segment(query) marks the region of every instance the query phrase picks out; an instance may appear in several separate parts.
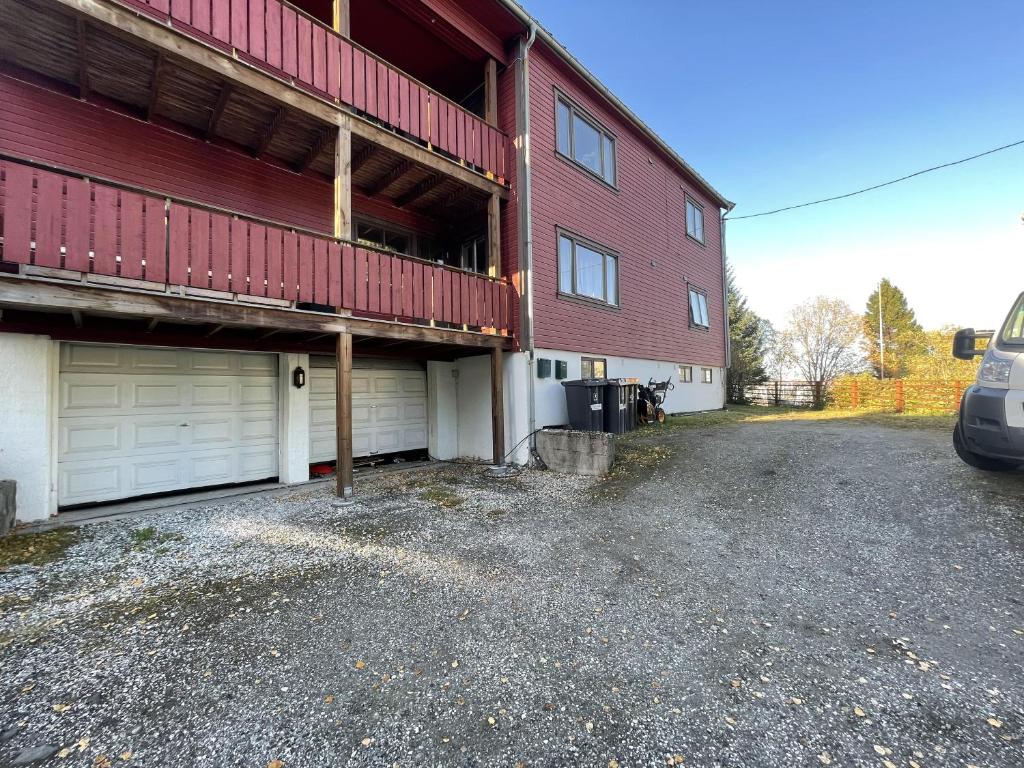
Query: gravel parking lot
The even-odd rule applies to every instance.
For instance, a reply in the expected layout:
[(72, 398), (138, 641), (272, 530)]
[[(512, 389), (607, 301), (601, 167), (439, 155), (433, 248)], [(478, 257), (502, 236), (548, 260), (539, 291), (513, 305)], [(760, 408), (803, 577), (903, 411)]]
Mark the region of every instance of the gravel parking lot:
[(151, 766), (631, 766), (1024, 766), (1024, 476), (980, 475), (957, 462), (945, 432), (837, 420), (697, 425), (633, 436), (611, 478), (592, 480), (531, 471), (506, 480), (489, 479), (479, 468), (450, 466), (398, 473), (361, 484), (357, 505), (335, 510), (326, 489), (308, 489), (90, 526), (66, 537), (48, 564), (8, 566), (0, 575), (0, 765)]

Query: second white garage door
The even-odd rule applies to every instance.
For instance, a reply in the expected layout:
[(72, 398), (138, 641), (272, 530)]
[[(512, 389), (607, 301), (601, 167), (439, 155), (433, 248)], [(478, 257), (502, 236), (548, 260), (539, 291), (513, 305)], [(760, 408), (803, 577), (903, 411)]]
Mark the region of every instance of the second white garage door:
[[(399, 361), (360, 359), (353, 360), (352, 384), (353, 438), (353, 456), (360, 457), (427, 448), (428, 434), (426, 376), (424, 366)], [(310, 462), (334, 461), (336, 457), (336, 375), (334, 358), (315, 356), (310, 360)]]
[(278, 392), (276, 355), (164, 348), (61, 344), (58, 425), (58, 499), (60, 505), (104, 501), (184, 489), (267, 479), (278, 474)]

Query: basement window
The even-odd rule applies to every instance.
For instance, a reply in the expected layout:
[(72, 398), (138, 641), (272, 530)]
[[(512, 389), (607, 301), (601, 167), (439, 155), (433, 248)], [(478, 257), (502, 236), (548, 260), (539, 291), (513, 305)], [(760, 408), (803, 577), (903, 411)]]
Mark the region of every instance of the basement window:
[(606, 378), (607, 372), (607, 363), (606, 359), (587, 357), (581, 357), (581, 378), (586, 379), (590, 378), (595, 379), (602, 379)]
[(713, 369), (709, 368), (702, 368), (702, 383), (709, 384), (713, 383)]
[(678, 378), (681, 383), (691, 383), (693, 380), (693, 371), (692, 366), (678, 365)]

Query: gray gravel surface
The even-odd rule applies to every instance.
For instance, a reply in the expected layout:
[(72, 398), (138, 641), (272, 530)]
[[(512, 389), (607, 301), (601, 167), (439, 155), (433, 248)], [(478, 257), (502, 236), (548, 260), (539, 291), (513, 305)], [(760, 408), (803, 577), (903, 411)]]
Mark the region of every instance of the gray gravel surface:
[(836, 422), (748, 424), (647, 433), (630, 439), (614, 477), (598, 481), (534, 472), (495, 481), (473, 466), (400, 473), (361, 484), (357, 505), (335, 510), (326, 490), (301, 491), (90, 526), (62, 559), (44, 566), (18, 566), (0, 574), (0, 763), (83, 766), (414, 766), (426, 765), (969, 766), (1024, 766), (1024, 476), (985, 476), (957, 463), (945, 433)]

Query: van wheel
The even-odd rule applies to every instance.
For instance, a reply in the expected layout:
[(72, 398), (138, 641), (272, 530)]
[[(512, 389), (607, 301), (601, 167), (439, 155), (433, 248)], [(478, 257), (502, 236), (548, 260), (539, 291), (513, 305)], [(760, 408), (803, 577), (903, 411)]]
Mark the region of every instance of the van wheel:
[(964, 440), (959, 421), (954, 428), (953, 437), (953, 443), (956, 453), (966, 464), (977, 469), (994, 472), (1000, 472), (1012, 470), (1017, 465), (998, 459), (990, 458), (969, 450)]

